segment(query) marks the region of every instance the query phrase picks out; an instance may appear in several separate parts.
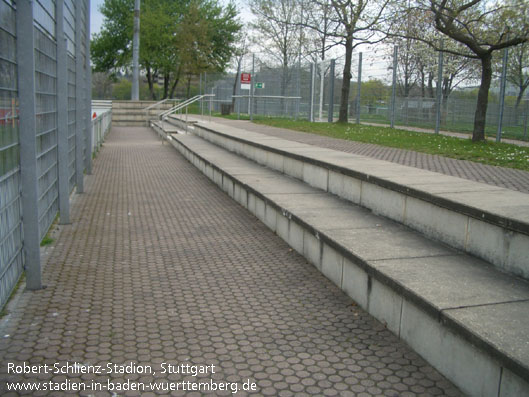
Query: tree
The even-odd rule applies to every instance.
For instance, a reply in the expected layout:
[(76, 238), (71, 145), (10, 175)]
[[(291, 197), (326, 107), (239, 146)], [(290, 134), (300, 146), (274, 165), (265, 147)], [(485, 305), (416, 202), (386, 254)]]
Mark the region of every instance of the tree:
[(104, 22), (101, 31), (95, 35), (91, 42), (90, 50), (91, 52), (91, 59), (95, 67), (95, 72), (107, 72), (111, 74), (115, 77), (120, 70), (130, 66), (132, 54), (133, 14), (133, 0), (105, 0), (99, 11), (104, 17)]
[(516, 109), (518, 109), (525, 92), (529, 85), (529, 43), (526, 42), (511, 49), (508, 55), (507, 80), (519, 89), (515, 105)]
[[(146, 76), (152, 98), (156, 99), (155, 83), (160, 76), (164, 80), (163, 97), (172, 96), (182, 74), (190, 76), (197, 75), (205, 69), (222, 70), (226, 67), (233, 51), (233, 43), (241, 26), (237, 19), (237, 11), (232, 2), (223, 7), (217, 0), (145, 0), (141, 2), (142, 9), (140, 15), (140, 64)], [(100, 10), (105, 18), (101, 32), (93, 39), (91, 49), (95, 70), (116, 73), (121, 70), (130, 68), (131, 56), (133, 10), (134, 0), (106, 0)]]
[(234, 60), (233, 58), (234, 66), (236, 71), (233, 85), (232, 98), (231, 111), (234, 111), (235, 105), (235, 100), (236, 100), (235, 96), (237, 92), (237, 87), (239, 79), (241, 72), (243, 57), (247, 54), (248, 50), (248, 45), (246, 36), (247, 36), (245, 31), (242, 31), (237, 42), (234, 52)]
[(307, 7), (306, 11), (307, 15), (304, 22), (302, 20), (302, 27), (308, 27), (312, 34), (309, 37), (306, 44), (307, 49), (310, 54), (315, 54), (320, 61), (325, 61), (327, 52), (338, 44), (334, 38), (336, 32), (339, 26), (334, 8), (329, 0), (323, 1), (314, 1), (310, 3), (312, 7)]
[(95, 99), (110, 99), (112, 95), (112, 89), (113, 79), (110, 75), (106, 73), (97, 72), (92, 74), (92, 97)]
[(371, 44), (381, 41), (382, 37), (376, 33), (377, 26), (383, 22), (385, 18), (384, 12), (390, 0), (331, 0), (331, 3), (336, 13), (337, 30), (331, 35), (337, 40), (337, 42), (345, 47), (345, 60), (343, 72), (339, 116), (338, 122), (348, 122), (348, 102), (350, 89), (352, 57), (353, 50), (358, 46), (362, 44)]
[(377, 103), (381, 102), (387, 98), (390, 92), (390, 88), (385, 85), (381, 80), (377, 79), (373, 79), (366, 82), (362, 83), (362, 102), (370, 106), (376, 105)]
[(300, 5), (297, 0), (250, 0), (252, 12), (258, 19), (250, 25), (255, 30), (257, 35), (256, 40), (266, 56), (280, 65), (281, 69), (281, 78), (280, 95), (285, 96), (287, 86), (291, 78), (291, 67), (297, 58), (299, 47), (300, 31), (297, 26), (298, 22), (298, 17), (301, 13)]
[[(434, 82), (436, 83), (438, 68), (438, 54), (432, 46), (434, 42), (438, 48), (441, 36), (434, 26), (431, 12), (418, 8), (412, 8), (408, 2), (406, 11), (401, 10), (402, 4), (395, 3), (396, 7), (391, 10), (396, 16), (393, 21), (387, 42), (393, 45), (389, 48), (388, 55), (393, 52), (393, 46), (398, 46), (398, 68), (399, 92), (406, 97), (415, 87), (419, 88), (422, 97), (435, 97)], [(442, 88), (443, 99), (447, 99), (450, 94), (462, 81), (479, 77), (476, 73), (476, 61), (472, 59), (455, 55), (454, 52), (460, 52), (465, 50), (461, 44), (452, 40), (443, 40), (443, 46), (444, 52)]]
[[(422, 12), (429, 15), (436, 30), (443, 35), (460, 44), (456, 49), (445, 49), (443, 51), (456, 55), (478, 60), (481, 67), (481, 80), (474, 119), (474, 124), (472, 141), (481, 141), (485, 139), (485, 127), (488, 102), (488, 95), (492, 78), (492, 66), (493, 54), (497, 51), (524, 43), (529, 39), (528, 8), (527, 0), (511, 0), (503, 2), (490, 0), (418, 0), (415, 5), (406, 9), (404, 13), (414, 12), (412, 13)], [(426, 42), (436, 49), (440, 50), (438, 41), (422, 35), (414, 39)]]

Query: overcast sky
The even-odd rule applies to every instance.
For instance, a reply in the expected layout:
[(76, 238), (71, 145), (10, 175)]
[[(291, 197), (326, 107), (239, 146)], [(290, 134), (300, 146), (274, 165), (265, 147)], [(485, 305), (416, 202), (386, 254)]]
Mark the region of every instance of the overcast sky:
[(103, 18), (99, 10), (100, 5), (105, 1), (103, 0), (91, 0), (90, 4), (91, 8), (90, 13), (90, 24), (91, 34), (97, 33), (100, 29), (103, 21)]

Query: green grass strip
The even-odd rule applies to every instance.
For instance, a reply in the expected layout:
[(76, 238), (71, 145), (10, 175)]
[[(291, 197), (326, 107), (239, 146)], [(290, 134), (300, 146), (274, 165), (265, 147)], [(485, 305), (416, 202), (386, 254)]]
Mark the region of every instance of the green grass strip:
[(409, 150), (452, 158), (471, 161), (495, 166), (499, 166), (529, 171), (529, 147), (522, 147), (508, 143), (482, 142), (475, 143), (468, 139), (464, 139), (442, 135), (371, 126), (354, 124), (324, 123), (313, 123), (306, 121), (272, 118), (258, 118), (254, 122), (275, 127), (288, 129), (341, 139)]

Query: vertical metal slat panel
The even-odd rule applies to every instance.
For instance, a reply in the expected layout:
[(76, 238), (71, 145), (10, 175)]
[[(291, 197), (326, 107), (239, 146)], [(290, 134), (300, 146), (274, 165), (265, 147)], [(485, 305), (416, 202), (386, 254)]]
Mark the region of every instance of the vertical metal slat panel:
[(37, 1), (38, 5), (35, 9), (35, 71), (36, 91), (37, 161), (38, 191), (39, 200), (38, 205), (40, 239), (44, 237), (55, 218), (58, 211), (57, 126), (57, 91), (56, 60), (57, 50), (55, 32), (55, 1)]
[(19, 154), (19, 134), (16, 50), (16, 28), (15, 24), (16, 16), (14, 7), (11, 1), (0, 0), (0, 307), (4, 305), (23, 271), (23, 234), (21, 222), (20, 179)]

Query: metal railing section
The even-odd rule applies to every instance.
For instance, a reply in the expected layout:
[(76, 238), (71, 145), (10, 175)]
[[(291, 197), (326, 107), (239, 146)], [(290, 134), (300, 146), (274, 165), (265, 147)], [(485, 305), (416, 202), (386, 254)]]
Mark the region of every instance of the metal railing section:
[(150, 121), (157, 118), (164, 105), (173, 103), (171, 108), (177, 105), (182, 100), (178, 98), (167, 98), (160, 101), (150, 105), (143, 109), (144, 114), (146, 123), (146, 126), (149, 126)]
[(204, 94), (202, 95), (197, 95), (191, 98), (190, 98), (179, 104), (174, 106), (166, 111), (162, 112), (158, 115), (158, 119), (164, 121), (170, 115), (174, 113), (179, 112), (181, 113), (184, 108), (186, 109), (186, 115), (187, 113), (188, 106), (204, 98), (209, 97), (211, 97), (209, 98), (216, 96), (213, 94)]
[(92, 153), (96, 153), (101, 147), (103, 143), (106, 136), (111, 129), (112, 115), (112, 108), (98, 115), (96, 118), (92, 119), (92, 143), (93, 141)]

